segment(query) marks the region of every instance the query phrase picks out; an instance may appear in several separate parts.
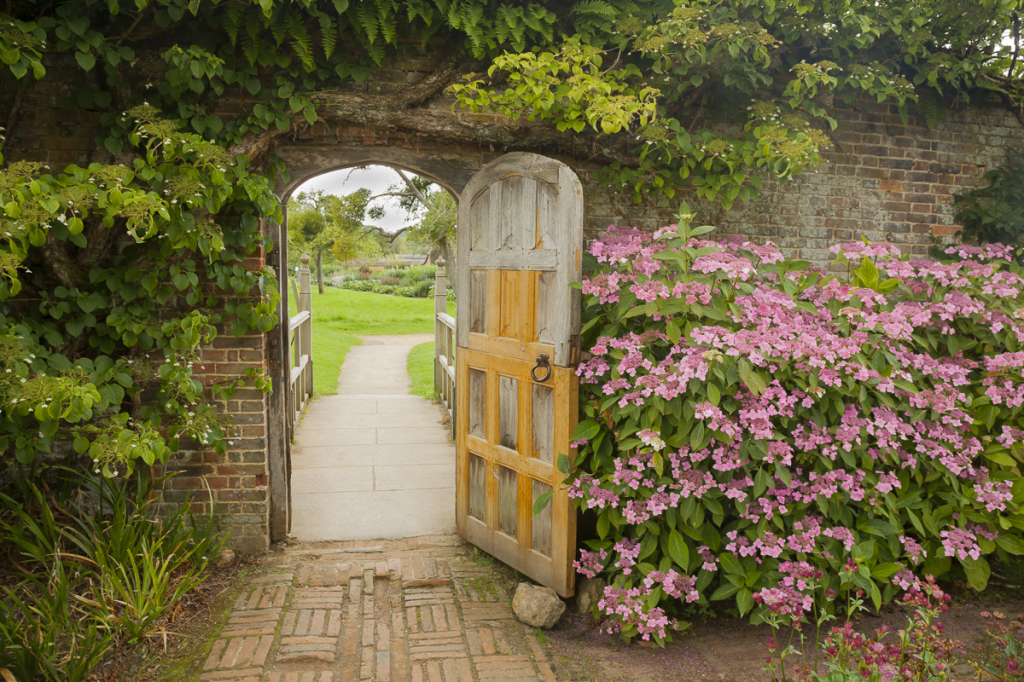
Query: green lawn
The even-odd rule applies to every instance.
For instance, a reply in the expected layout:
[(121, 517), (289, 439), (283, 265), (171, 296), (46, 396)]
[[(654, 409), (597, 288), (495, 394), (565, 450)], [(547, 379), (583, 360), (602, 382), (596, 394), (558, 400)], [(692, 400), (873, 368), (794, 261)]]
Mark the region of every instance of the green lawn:
[[(313, 351), (315, 396), (335, 394), (341, 366), (349, 349), (360, 344), (359, 336), (424, 333), (433, 332), (433, 298), (417, 299), (338, 289), (327, 288), (322, 296), (314, 291), (312, 295), (313, 321)], [(448, 313), (454, 316), (455, 305), (449, 301)], [(432, 366), (431, 365), (428, 386), (432, 392)], [(294, 314), (294, 301), (289, 297), (290, 307)], [(414, 393), (416, 384), (414, 377)]]
[(434, 342), (427, 342), (413, 347), (408, 357), (407, 364), (407, 369), (411, 378), (412, 386), (410, 393), (414, 395), (418, 395), (428, 399), (434, 399), (437, 395), (434, 389), (434, 352), (435, 346)]

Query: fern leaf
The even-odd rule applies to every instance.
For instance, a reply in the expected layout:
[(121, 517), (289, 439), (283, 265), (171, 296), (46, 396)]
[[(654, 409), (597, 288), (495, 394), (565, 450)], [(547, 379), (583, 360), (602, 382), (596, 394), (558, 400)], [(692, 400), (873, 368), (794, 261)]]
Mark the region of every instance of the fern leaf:
[(415, 22), (417, 18), (421, 19), (426, 26), (431, 26), (435, 18), (435, 6), (428, 0), (407, 0), (407, 16), (410, 24)]
[(397, 38), (397, 17), (396, 8), (394, 0), (377, 0), (377, 19), (381, 34), (386, 43), (394, 43)]
[(520, 17), (516, 16), (516, 9), (521, 14), (523, 8), (514, 8), (507, 5), (503, 5), (498, 8), (496, 15), (496, 20), (494, 25), (495, 37), (499, 44), (508, 42), (512, 29), (519, 21)]
[(246, 17), (245, 33), (242, 37), (241, 45), (242, 51), (249, 63), (253, 65), (257, 63), (262, 46), (261, 36), (262, 32), (262, 23), (259, 14), (255, 12), (249, 12)]
[(321, 44), (326, 58), (330, 59), (334, 52), (337, 42), (337, 36), (335, 26), (330, 16), (323, 12), (319, 12), (318, 16), (321, 32)]
[(283, 13), (279, 6), (269, 17), (265, 17), (264, 21), (266, 28), (270, 29), (272, 36), (279, 47), (284, 41), (287, 35), (287, 21), (286, 17), (282, 17)]
[(296, 12), (289, 12), (286, 19), (283, 23), (287, 34), (290, 38), (290, 43), (293, 49), (306, 70), (311, 71), (315, 69), (315, 64), (313, 53), (312, 41), (302, 22), (300, 15)]
[(371, 45), (375, 42), (378, 35), (378, 26), (376, 17), (368, 8), (368, 3), (361, 3), (357, 10), (358, 26), (366, 37), (366, 43)]
[(238, 35), (241, 28), (244, 15), (246, 8), (242, 5), (238, 4), (228, 5), (225, 11), (225, 17), (224, 28), (232, 45), (237, 45)]

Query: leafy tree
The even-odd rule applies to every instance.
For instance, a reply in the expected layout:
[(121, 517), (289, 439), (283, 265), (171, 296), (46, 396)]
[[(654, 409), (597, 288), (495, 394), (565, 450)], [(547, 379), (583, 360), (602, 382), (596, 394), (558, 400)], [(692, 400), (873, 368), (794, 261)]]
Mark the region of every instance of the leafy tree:
[(323, 259), (324, 252), (334, 251), (335, 257), (341, 262), (372, 251), (379, 251), (371, 241), (361, 242), (360, 237), (364, 231), (363, 224), (367, 218), (380, 216), (379, 208), (368, 206), (372, 195), (369, 189), (362, 188), (351, 193), (341, 196), (329, 194), (322, 190), (299, 193), (291, 203), (296, 210), (295, 226), (289, 225), (290, 233), (301, 239), (303, 246), (313, 252), (315, 259), (319, 294), (324, 294)]
[(691, 0), (652, 16), (628, 10), (616, 16), (614, 32), (590, 38), (575, 36), (560, 46), (500, 55), (492, 61), (485, 77), (453, 86), (461, 103), (475, 111), (490, 110), (515, 118), (522, 114), (564, 131), (597, 133), (594, 152), (611, 161), (603, 176), (616, 189), (632, 188), (638, 200), (646, 193), (670, 199), (683, 189), (693, 189), (699, 198), (718, 199), (726, 209), (737, 199), (750, 199), (767, 176), (783, 181), (820, 162), (820, 151), (829, 144), (828, 132), (838, 125), (827, 109), (838, 99), (849, 103), (859, 98), (896, 102), (908, 116), (926, 89), (957, 95), (962, 103), (989, 90), (1020, 109), (1021, 91), (1017, 62), (1019, 30), (1013, 48), (1001, 45), (1003, 33), (1016, 19), (1016, 0), (979, 0), (969, 5), (953, 0), (883, 0), (869, 3), (845, 0)]

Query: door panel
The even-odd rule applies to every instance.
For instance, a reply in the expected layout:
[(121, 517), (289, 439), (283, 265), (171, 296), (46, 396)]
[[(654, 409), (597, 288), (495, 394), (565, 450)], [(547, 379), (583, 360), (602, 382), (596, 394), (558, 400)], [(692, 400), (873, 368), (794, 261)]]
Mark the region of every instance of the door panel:
[[(582, 243), (582, 192), (578, 179), (565, 164), (536, 155), (517, 153), (501, 157), (481, 170), (465, 188), (459, 210), (457, 352), (457, 525), (461, 536), (565, 597), (574, 593), (575, 514), (556, 466), (559, 454), (576, 455), (569, 447), (569, 437), (576, 424), (578, 386), (572, 361), (579, 328), (579, 292), (568, 285), (579, 280)], [(551, 502), (538, 515), (531, 513), (535, 500), (551, 491)], [(540, 364), (541, 355), (547, 356), (549, 365)]]

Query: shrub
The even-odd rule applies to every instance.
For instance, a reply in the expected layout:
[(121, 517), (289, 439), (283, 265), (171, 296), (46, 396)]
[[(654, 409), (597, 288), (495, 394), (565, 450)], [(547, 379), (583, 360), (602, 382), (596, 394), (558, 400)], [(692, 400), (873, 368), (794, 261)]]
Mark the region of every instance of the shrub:
[(416, 298), (428, 297), (432, 295), (433, 284), (429, 282), (426, 288), (419, 285), (412, 287), (408, 287), (371, 280), (362, 280), (360, 281), (345, 281), (335, 284), (338, 288), (382, 294)]
[(19, 500), (0, 492), (0, 546), (11, 554), (12, 563), (25, 573), (19, 585), (0, 588), (0, 669), (7, 668), (20, 680), (46, 679), (56, 682), (82, 681), (117, 639), (136, 643), (159, 631), (162, 617), (188, 592), (206, 580), (208, 563), (220, 553), (224, 537), (213, 532), (213, 518), (194, 518), (183, 505), (175, 515), (161, 519), (153, 518), (147, 500), (163, 479), (151, 482), (145, 469), (131, 481), (90, 477), (78, 482), (76, 471), (59, 480), (58, 493), (48, 494), (33, 484), (24, 483)]
[[(832, 248), (847, 271), (836, 277), (786, 258), (770, 243), (762, 246), (738, 240), (704, 241), (710, 227), (691, 229), (685, 214), (679, 224), (652, 233), (613, 227), (591, 247), (593, 275), (582, 283), (588, 319), (582, 332), (593, 356), (580, 365), (582, 419), (573, 437), (580, 448), (568, 490), (579, 506), (597, 514), (597, 535), (575, 565), (585, 575), (606, 574), (610, 583), (598, 608), (623, 635), (665, 640), (681, 604), (729, 599), (756, 623), (765, 619), (765, 604), (787, 593), (794, 568), (804, 563), (822, 572), (822, 592), (863, 591), (877, 609), (899, 590), (889, 579), (902, 569), (941, 577), (958, 561), (975, 589), (985, 588), (990, 570), (986, 555), (1024, 554), (1021, 463), (1024, 318), (1018, 298), (1024, 283), (1007, 246), (950, 248), (963, 261), (910, 260), (889, 244), (848, 244)], [(849, 562), (858, 568), (845, 583), (838, 573)], [(839, 600), (824, 600), (819, 607), (834, 611)]]

